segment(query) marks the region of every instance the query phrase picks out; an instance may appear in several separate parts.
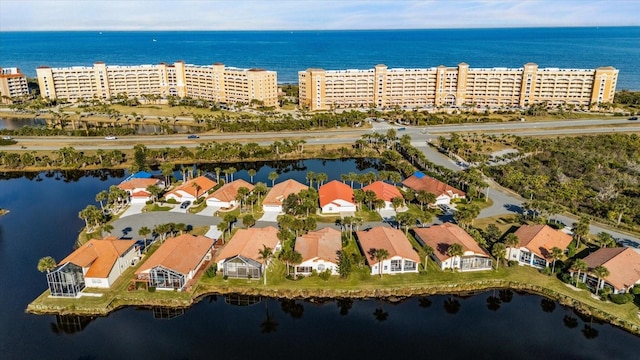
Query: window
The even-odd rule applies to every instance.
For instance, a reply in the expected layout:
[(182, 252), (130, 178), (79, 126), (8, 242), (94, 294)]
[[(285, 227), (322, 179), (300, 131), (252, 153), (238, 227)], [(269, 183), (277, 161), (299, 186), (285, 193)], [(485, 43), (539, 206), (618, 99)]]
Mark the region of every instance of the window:
[(319, 264), (317, 267), (318, 271), (322, 271), (321, 272), (325, 270), (325, 268), (326, 268), (324, 264)]

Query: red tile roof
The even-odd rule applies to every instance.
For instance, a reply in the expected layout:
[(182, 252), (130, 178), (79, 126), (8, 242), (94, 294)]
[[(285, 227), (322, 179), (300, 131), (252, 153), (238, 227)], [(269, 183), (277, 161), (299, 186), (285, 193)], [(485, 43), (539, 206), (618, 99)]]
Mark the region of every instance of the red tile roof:
[(142, 191), (138, 191), (131, 194), (131, 197), (148, 197), (152, 195), (149, 192), (140, 190)]
[(167, 239), (141, 266), (135, 273), (138, 274), (145, 272), (157, 266), (161, 266), (178, 272), (183, 274), (187, 274), (196, 268), (201, 261), (213, 246), (214, 240), (208, 238), (203, 236), (196, 236), (189, 234), (184, 234), (177, 237)]
[(281, 205), (284, 199), (293, 193), (296, 194), (303, 190), (309, 189), (307, 188), (309, 187), (292, 179), (290, 179), (283, 182), (277, 184), (268, 192), (263, 201), (263, 205)]
[(420, 262), (419, 256), (407, 238), (401, 230), (380, 226), (364, 231), (357, 231), (356, 235), (367, 260), (367, 262), (370, 266), (378, 263), (379, 261), (371, 256), (370, 249), (384, 249), (388, 251), (390, 259), (396, 256), (412, 260), (416, 262)]
[(208, 191), (214, 187), (215, 187), (217, 183), (205, 176), (199, 176), (180, 185), (168, 192), (165, 196), (172, 194), (178, 195), (177, 192), (180, 191), (184, 192), (196, 197), (196, 188), (194, 187), (194, 183), (198, 184), (200, 188), (198, 191), (198, 197), (202, 196)]
[(259, 251), (263, 249), (263, 245), (265, 245), (273, 250), (274, 252), (279, 240), (277, 236), (278, 230), (271, 226), (263, 228), (238, 229), (226, 246), (219, 251), (216, 260), (217, 262), (239, 255), (263, 263), (263, 261), (259, 255)]
[(310, 232), (297, 238), (295, 244), (295, 251), (299, 252), (302, 256), (302, 262), (316, 258), (319, 258), (330, 262), (337, 263), (338, 259), (337, 252), (342, 250), (341, 232), (331, 228), (326, 228)]
[(447, 251), (452, 244), (457, 243), (461, 245), (464, 252), (471, 252), (476, 255), (490, 257), (486, 250), (480, 247), (476, 241), (467, 233), (457, 225), (450, 223), (443, 223), (445, 224), (432, 226), (428, 228), (415, 228), (414, 230), (417, 236), (427, 245), (434, 249), (434, 255), (441, 261), (445, 261), (451, 257), (447, 255)]
[(58, 263), (61, 265), (70, 262), (84, 268), (89, 267), (84, 277), (103, 278), (107, 278), (118, 258), (127, 252), (135, 244), (136, 240), (119, 240), (114, 235), (100, 240), (92, 239), (81, 246), (61, 261)]
[(216, 199), (222, 202), (228, 202), (235, 201), (238, 191), (242, 187), (244, 187), (251, 191), (254, 189), (254, 185), (242, 179), (239, 179), (232, 182), (228, 183), (224, 185), (207, 197), (207, 199), (211, 198)]
[(609, 271), (610, 275), (604, 279), (619, 290), (631, 287), (640, 280), (640, 254), (631, 248), (625, 247), (618, 248), (602, 248), (583, 258), (591, 271), (596, 267), (602, 265)]
[(377, 181), (363, 188), (363, 191), (367, 191), (370, 190), (376, 193), (378, 199), (381, 199), (385, 201), (391, 202), (392, 199), (396, 197), (402, 197), (402, 195), (398, 189), (398, 188), (392, 185), (385, 183), (382, 181)]
[(423, 190), (434, 194), (438, 197), (444, 195), (452, 197), (452, 194), (456, 194), (460, 197), (465, 197), (466, 193), (449, 185), (434, 178), (422, 174), (422, 178), (414, 174), (402, 182), (403, 185), (416, 191)]
[(334, 180), (325, 184), (320, 187), (318, 192), (319, 196), (319, 201), (321, 208), (329, 204), (336, 200), (343, 200), (354, 204), (354, 195), (353, 191), (350, 186), (336, 180)]
[(117, 186), (123, 190), (145, 189), (149, 186), (158, 184), (160, 181), (159, 179), (151, 178), (135, 178), (128, 181), (123, 182)]
[(522, 225), (514, 234), (519, 237), (520, 242), (519, 247), (523, 247), (548, 260), (552, 247), (557, 247), (564, 251), (568, 246), (572, 240), (571, 236), (559, 230), (556, 230), (547, 225), (540, 224), (542, 225)]

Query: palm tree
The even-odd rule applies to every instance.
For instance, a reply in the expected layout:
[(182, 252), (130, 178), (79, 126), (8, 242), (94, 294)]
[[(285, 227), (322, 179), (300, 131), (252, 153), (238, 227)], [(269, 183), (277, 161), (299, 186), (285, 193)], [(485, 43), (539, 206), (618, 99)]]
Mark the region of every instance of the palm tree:
[(385, 249), (372, 249), (374, 248), (370, 249), (370, 253), (373, 259), (378, 261), (378, 268), (380, 277), (382, 277), (383, 261), (389, 258), (389, 252)]
[(195, 190), (195, 195), (196, 201), (199, 197), (199, 192), (202, 188), (201, 187), (198, 183), (194, 181), (192, 185), (192, 186)]
[(217, 226), (217, 230), (222, 232), (222, 237), (223, 243), (224, 245), (224, 235), (226, 231), (230, 229), (230, 223), (225, 221), (221, 221)]
[(506, 245), (502, 243), (495, 243), (493, 246), (492, 250), (492, 254), (496, 259), (496, 270), (498, 270), (500, 261), (505, 257), (506, 253)]
[(267, 269), (268, 263), (273, 256), (273, 252), (271, 248), (270, 248), (265, 245), (263, 245), (263, 249), (258, 251), (259, 257), (259, 259), (263, 261), (263, 274), (264, 284), (266, 287), (267, 283)]
[(108, 198), (108, 193), (106, 190), (102, 190), (96, 195), (95, 200), (99, 202), (101, 206), (101, 209), (104, 213), (104, 208), (103, 201), (107, 200)]
[(144, 250), (146, 253), (147, 249), (147, 235), (151, 234), (152, 230), (145, 226), (144, 226), (140, 228), (138, 232), (139, 235), (144, 237), (144, 243), (145, 247)]
[(512, 249), (518, 247), (520, 243), (518, 236), (513, 233), (510, 233), (505, 237), (504, 242), (505, 246), (510, 249), (509, 250), (508, 259), (511, 260), (511, 255)]
[(114, 227), (110, 224), (106, 224), (102, 226), (102, 231), (109, 233), (107, 234), (110, 235), (111, 235), (111, 233), (114, 229)]
[(596, 295), (601, 286), (601, 281), (604, 285), (604, 278), (610, 275), (609, 271), (606, 267), (602, 265), (598, 265), (598, 266), (594, 268), (592, 272), (595, 274), (598, 279), (596, 290)]
[(574, 234), (574, 238), (576, 239), (576, 247), (580, 247), (580, 242), (588, 237), (589, 233), (589, 226), (590, 220), (584, 216), (580, 218), (579, 222), (574, 223), (572, 230)]
[(43, 272), (49, 272), (57, 266), (55, 259), (49, 256), (47, 256), (42, 258), (38, 261), (37, 267), (38, 271)]
[(427, 266), (429, 257), (434, 254), (434, 250), (431, 246), (427, 245), (425, 245), (423, 246), (423, 250), (425, 253), (425, 262), (424, 267), (426, 273), (427, 270)]
[(247, 171), (249, 176), (250, 176), (250, 180), (253, 185), (254, 177), (256, 174), (257, 173), (255, 169), (250, 169)]
[(313, 183), (316, 179), (316, 175), (315, 172), (311, 171), (308, 171), (306, 175), (306, 179), (309, 183), (309, 187), (313, 187)]
[(435, 202), (436, 200), (436, 196), (432, 193), (428, 192), (424, 190), (419, 190), (416, 194), (416, 198), (420, 204), (421, 211), (423, 208), (424, 203), (431, 204)]
[(245, 215), (242, 220), (243, 224), (246, 228), (249, 228), (255, 225), (256, 221), (254, 217), (251, 215)]
[(457, 243), (455, 243), (450, 245), (446, 252), (447, 255), (451, 258), (450, 267), (453, 271), (453, 268), (455, 257), (458, 257), (464, 254), (464, 250), (461, 244)]
[(170, 186), (171, 184), (171, 177), (173, 173), (174, 169), (174, 165), (170, 162), (163, 162), (160, 166), (161, 172), (165, 179), (165, 187)]
[(555, 267), (556, 261), (562, 257), (563, 253), (563, 252), (560, 248), (556, 247), (553, 247), (551, 250), (550, 257), (551, 257), (553, 261), (552, 270), (552, 274), (555, 273)]
[(268, 179), (272, 181), (272, 188), (274, 185), (275, 181), (279, 176), (280, 175), (276, 172), (274, 171), (270, 173), (269, 172)]
[(586, 262), (582, 259), (576, 259), (573, 264), (572, 268), (577, 271), (576, 284), (577, 286), (577, 282), (580, 280), (580, 276), (582, 271), (586, 271), (588, 270), (588, 266)]

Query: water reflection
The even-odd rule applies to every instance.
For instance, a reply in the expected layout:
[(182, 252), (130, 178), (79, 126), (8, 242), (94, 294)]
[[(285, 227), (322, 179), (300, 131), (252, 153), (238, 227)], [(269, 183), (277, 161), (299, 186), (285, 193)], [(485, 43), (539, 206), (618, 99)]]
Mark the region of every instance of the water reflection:
[(336, 304), (339, 309), (339, 314), (342, 316), (347, 316), (352, 307), (354, 302), (353, 299), (349, 298), (342, 298), (336, 300)]
[(449, 314), (454, 315), (458, 313), (461, 307), (461, 305), (459, 301), (452, 296), (449, 297), (449, 298), (444, 301), (444, 307), (445, 311)]
[(232, 294), (224, 296), (225, 303), (230, 305), (237, 306), (251, 306), (257, 304), (261, 302), (261, 297), (259, 296), (246, 295), (236, 294)]
[(152, 310), (154, 319), (165, 320), (170, 320), (178, 317), (184, 315), (186, 309), (182, 308), (177, 308), (157, 307), (153, 307)]
[(281, 309), (285, 314), (289, 314), (292, 318), (297, 319), (301, 319), (304, 314), (304, 307), (301, 301), (290, 299), (280, 299)]
[(72, 334), (80, 332), (84, 330), (92, 321), (96, 319), (95, 317), (84, 316), (70, 315), (55, 315), (55, 322), (50, 323), (52, 332), (57, 335), (68, 334)]

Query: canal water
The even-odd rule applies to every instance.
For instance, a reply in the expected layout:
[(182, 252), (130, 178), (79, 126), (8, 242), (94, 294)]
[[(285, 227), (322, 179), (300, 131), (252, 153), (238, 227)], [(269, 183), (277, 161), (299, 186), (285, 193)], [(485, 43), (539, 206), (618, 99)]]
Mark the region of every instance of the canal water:
[[(316, 299), (312, 301), (281, 301), (273, 299), (209, 296), (187, 310), (124, 308), (104, 318), (92, 318), (30, 315), (24, 312), (26, 305), (46, 289), (45, 276), (36, 270), (37, 259), (48, 255), (60, 260), (70, 252), (83, 222), (77, 215), (87, 204), (96, 204), (94, 195), (127, 177), (124, 171), (106, 171), (86, 172), (0, 173), (0, 206), (12, 211), (0, 219), (0, 358), (5, 359), (122, 359), (139, 358), (176, 359), (225, 357), (230, 359), (259, 357), (265, 359), (301, 357), (309, 359), (419, 357), (456, 359), (463, 358), (496, 359), (508, 358), (523, 359), (637, 359), (640, 348), (640, 338), (614, 327), (575, 314), (572, 310), (538, 296), (506, 291), (488, 291), (468, 296), (435, 296), (392, 302), (373, 299), (355, 301)], [(258, 171), (255, 180), (270, 183), (267, 177), (272, 170), (280, 173), (279, 182), (290, 177), (303, 182), (307, 171), (326, 172), (331, 180), (343, 173), (377, 171), (382, 169), (377, 160), (309, 160), (305, 161), (252, 164), (233, 164), (238, 170), (233, 177), (250, 180), (246, 170), (253, 167)]]

